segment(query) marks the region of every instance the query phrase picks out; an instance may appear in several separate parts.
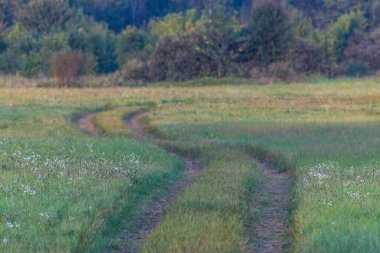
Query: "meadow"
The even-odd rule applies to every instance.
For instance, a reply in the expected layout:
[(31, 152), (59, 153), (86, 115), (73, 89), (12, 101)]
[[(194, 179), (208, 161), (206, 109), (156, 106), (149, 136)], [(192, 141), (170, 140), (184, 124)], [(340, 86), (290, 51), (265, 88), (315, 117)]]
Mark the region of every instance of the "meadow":
[[(380, 80), (375, 78), (363, 79), (316, 80), (301, 84), (260, 86), (238, 82), (232, 86), (223, 81), (204, 86), (195, 86), (191, 83), (175, 86), (168, 84), (142, 88), (63, 89), (39, 88), (0, 89), (0, 221), (0, 252), (121, 252), (131, 243), (125, 236), (126, 227), (134, 228), (133, 220), (140, 215), (140, 207), (149, 200), (167, 194), (172, 186), (185, 177), (185, 167), (178, 154), (190, 157), (201, 164), (202, 170), (181, 192), (158, 225), (139, 246), (140, 252), (255, 252), (261, 240), (254, 227), (267, 217), (261, 213), (267, 202), (255, 197), (260, 194), (265, 178), (257, 160), (268, 163), (278, 170), (290, 175), (287, 193), (292, 204), (280, 211), (286, 214), (287, 225), (282, 240), (287, 242), (279, 251), (292, 252), (380, 252), (379, 186), (380, 178), (380, 121)], [(140, 121), (143, 129), (161, 140), (156, 142), (138, 137), (125, 123), (128, 116), (143, 109), (148, 112)], [(97, 136), (89, 137), (76, 125), (77, 119), (92, 114), (92, 122), (97, 130)]]

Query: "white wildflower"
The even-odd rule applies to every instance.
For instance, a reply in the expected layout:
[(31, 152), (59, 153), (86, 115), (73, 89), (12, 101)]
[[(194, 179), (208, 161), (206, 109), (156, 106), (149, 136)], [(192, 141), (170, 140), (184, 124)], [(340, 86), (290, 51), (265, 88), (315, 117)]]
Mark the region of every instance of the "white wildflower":
[(326, 178), (328, 178), (330, 177), (326, 174), (319, 172), (310, 172), (309, 175), (318, 179), (318, 180), (322, 180)]
[(349, 197), (353, 198), (354, 199), (360, 199), (360, 193), (358, 192), (353, 192), (351, 191), (347, 193)]
[(356, 178), (357, 183), (360, 183), (361, 184), (365, 182), (365, 181), (362, 177), (358, 176)]
[(6, 222), (7, 227), (11, 229), (16, 228), (20, 227), (18, 226), (20, 225), (16, 223)]
[(49, 219), (50, 217), (50, 213), (46, 212), (43, 212), (39, 213), (40, 216), (44, 218)]
[(35, 195), (36, 193), (36, 191), (32, 190), (30, 186), (26, 185), (22, 185), (23, 191), (24, 194), (29, 195)]

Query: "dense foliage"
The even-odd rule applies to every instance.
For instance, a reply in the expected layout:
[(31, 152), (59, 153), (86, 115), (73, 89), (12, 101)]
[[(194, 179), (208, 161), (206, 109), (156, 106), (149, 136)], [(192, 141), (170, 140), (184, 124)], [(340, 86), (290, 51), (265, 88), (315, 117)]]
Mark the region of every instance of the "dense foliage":
[[(102, 1), (89, 0), (0, 0), (0, 71), (5, 74), (14, 74), (44, 78), (52, 76), (54, 68), (53, 63), (62, 62), (66, 59), (57, 59), (67, 50), (94, 61), (90, 68), (80, 72), (102, 74), (118, 71), (123, 84), (125, 80), (142, 81), (184, 80), (208, 76), (222, 77), (228, 75), (232, 75), (244, 77), (255, 76), (277, 78), (274, 73), (318, 74), (331, 76), (342, 75), (361, 75), (377, 73), (380, 67), (377, 60), (380, 50), (379, 36), (380, 32), (380, 0), (355, 1), (351, 0), (290, 0), (286, 1), (218, 0), (109, 0)], [(76, 71), (66, 70), (71, 73)]]

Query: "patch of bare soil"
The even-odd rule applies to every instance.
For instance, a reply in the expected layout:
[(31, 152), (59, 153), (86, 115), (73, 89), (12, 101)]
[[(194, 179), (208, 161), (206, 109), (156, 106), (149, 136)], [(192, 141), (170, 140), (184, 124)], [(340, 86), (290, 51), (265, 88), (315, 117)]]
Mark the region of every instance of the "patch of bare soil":
[(84, 132), (90, 136), (96, 136), (97, 134), (96, 127), (93, 122), (94, 118), (94, 115), (91, 114), (84, 117), (79, 120), (78, 120), (77, 124), (79, 128), (83, 130)]
[(289, 217), (289, 213), (291, 209), (292, 201), (290, 192), (291, 184), (290, 173), (286, 173), (280, 172), (265, 162), (257, 162), (262, 175), (262, 181), (259, 185), (250, 203), (252, 209), (256, 210), (253, 226), (250, 232), (250, 236), (252, 239), (252, 243), (249, 252), (256, 253), (278, 253), (283, 252), (285, 248), (289, 245), (288, 237)]
[(125, 120), (126, 126), (136, 135), (142, 139), (145, 139), (153, 142), (157, 142), (158, 140), (157, 138), (146, 131), (144, 129), (141, 125), (140, 121), (141, 119), (142, 118), (148, 115), (148, 112), (143, 110), (135, 113), (130, 114)]

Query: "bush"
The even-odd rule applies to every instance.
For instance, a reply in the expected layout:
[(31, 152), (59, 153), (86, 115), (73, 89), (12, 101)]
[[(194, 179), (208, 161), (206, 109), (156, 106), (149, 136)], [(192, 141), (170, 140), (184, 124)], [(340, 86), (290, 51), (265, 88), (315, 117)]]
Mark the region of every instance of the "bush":
[(346, 75), (352, 77), (356, 77), (365, 76), (368, 72), (368, 68), (364, 63), (360, 62), (350, 62), (347, 66), (346, 71)]
[(176, 37), (168, 37), (161, 39), (150, 60), (149, 67), (149, 72), (150, 80), (155, 81), (166, 81), (164, 80), (182, 81), (197, 78), (199, 78), (201, 74), (201, 56), (197, 49), (198, 36), (195, 34), (189, 34)]
[(161, 38), (150, 60), (149, 68), (151, 80), (156, 81), (172, 80), (173, 81), (183, 81), (207, 76), (221, 78), (238, 71), (237, 57), (239, 49), (240, 29), (237, 19), (234, 13), (230, 13), (221, 7), (214, 10), (211, 16), (206, 20), (204, 20), (204, 28), (191, 33), (182, 33), (174, 37), (165, 37)]
[(379, 29), (363, 39), (359, 40), (359, 42), (353, 44), (345, 51), (345, 55), (346, 59), (352, 62), (365, 64), (369, 69), (376, 71), (380, 69), (380, 29)]
[(289, 83), (292, 82), (299, 81), (300, 77), (297, 75), (295, 71), (291, 66), (289, 62), (279, 61), (281, 62), (275, 62), (271, 64), (265, 69), (260, 71), (259, 69), (255, 68), (254, 67), (251, 71), (251, 78), (255, 81), (264, 84), (271, 84), (281, 82)]
[(148, 80), (148, 68), (146, 63), (138, 59), (132, 59), (127, 62), (124, 66), (121, 72), (122, 74), (122, 78), (123, 80), (128, 82), (139, 83), (144, 82)]
[(88, 72), (95, 67), (94, 61), (93, 57), (84, 55), (82, 52), (73, 51), (72, 49), (66, 49), (54, 55), (51, 61), (51, 73), (53, 77), (61, 87), (70, 87), (74, 85), (76, 80), (79, 76)]
[(298, 72), (309, 74), (318, 73), (322, 70), (323, 66), (323, 58), (324, 52), (322, 48), (314, 43), (302, 39), (300, 39), (295, 41), (292, 47), (291, 59), (294, 70)]
[(275, 62), (268, 66), (266, 73), (266, 75), (275, 79), (275, 80), (287, 82), (295, 81), (297, 78), (297, 74), (288, 62)]

